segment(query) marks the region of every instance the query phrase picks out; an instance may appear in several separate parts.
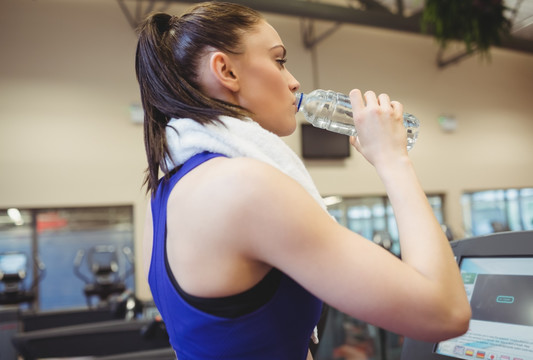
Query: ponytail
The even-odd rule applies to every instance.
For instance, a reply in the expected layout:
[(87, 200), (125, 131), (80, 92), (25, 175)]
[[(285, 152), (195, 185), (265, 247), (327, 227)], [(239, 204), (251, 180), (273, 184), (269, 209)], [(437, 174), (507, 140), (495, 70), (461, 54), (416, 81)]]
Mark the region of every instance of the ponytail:
[(218, 116), (225, 115), (243, 119), (251, 114), (246, 110), (236, 105), (208, 97), (201, 92), (197, 79), (198, 62), (207, 47), (211, 47), (230, 53), (238, 53), (242, 34), (253, 27), (262, 18), (260, 14), (249, 8), (234, 4), (217, 2), (211, 2), (198, 5), (179, 18), (165, 13), (156, 13), (149, 15), (139, 28), (139, 39), (137, 44), (135, 66), (144, 114), (144, 141), (148, 164), (144, 183), (147, 187), (147, 192), (154, 194), (158, 184), (159, 168), (168, 176), (168, 169), (165, 159), (170, 157), (166, 137), (166, 126), (171, 118), (190, 118), (202, 124), (221, 122)]

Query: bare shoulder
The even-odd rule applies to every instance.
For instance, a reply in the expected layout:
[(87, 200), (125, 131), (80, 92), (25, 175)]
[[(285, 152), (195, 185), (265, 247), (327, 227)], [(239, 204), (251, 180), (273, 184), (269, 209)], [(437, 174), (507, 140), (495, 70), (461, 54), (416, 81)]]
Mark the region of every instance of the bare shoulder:
[(231, 198), (231, 204), (220, 202), (233, 210), (252, 223), (270, 221), (272, 226), (279, 226), (287, 217), (300, 211), (304, 208), (311, 208), (323, 215), (326, 214), (302, 186), (292, 178), (278, 169), (264, 162), (248, 158), (235, 158), (213, 165), (213, 170), (218, 176), (209, 178), (213, 180), (210, 185), (211, 191), (215, 189), (223, 189), (221, 196), (227, 196)]
[[(251, 199), (268, 201), (273, 195), (283, 192), (288, 188), (301, 186), (291, 178), (272, 166), (261, 161), (249, 158), (220, 158), (213, 159), (192, 171), (180, 181), (181, 185), (177, 192), (182, 200), (186, 192), (192, 196), (198, 197), (197, 201), (204, 197), (210, 199), (210, 206), (216, 206), (215, 200), (219, 200), (223, 206), (237, 207), (249, 204)], [(230, 204), (223, 201), (231, 199)]]
[(209, 161), (190, 172), (181, 180), (171, 194), (168, 211), (176, 216), (175, 226), (183, 233), (185, 227), (195, 234), (200, 234), (211, 242), (216, 238), (226, 246), (231, 245), (237, 247), (233, 250), (240, 253), (244, 256), (276, 266), (281, 264), (272, 264), (267, 252), (257, 249), (263, 246), (270, 246), (268, 253), (273, 254), (281, 245), (288, 246), (309, 237), (304, 234), (315, 229), (305, 223), (312, 218), (314, 224), (333, 223), (330, 217), (298, 182), (269, 164), (251, 158), (217, 158)]
[[(287, 263), (294, 261), (293, 252), (301, 252), (301, 248), (313, 243), (329, 242), (331, 235), (342, 229), (300, 184), (289, 176), (269, 164), (250, 158), (219, 159), (203, 169), (196, 179), (190, 178), (199, 193), (195, 198), (209, 203), (209, 226), (233, 235), (233, 240), (245, 256), (286, 270)], [(292, 256), (285, 258), (280, 255), (281, 251)]]
[[(231, 262), (242, 253), (241, 245), (246, 242), (240, 239), (254, 240), (243, 234), (245, 229), (257, 227), (256, 221), (262, 212), (252, 210), (264, 208), (264, 202), (272, 200), (272, 184), (277, 183), (286, 176), (273, 167), (260, 161), (247, 158), (234, 158), (216, 157), (191, 170), (175, 185), (169, 197), (167, 207), (167, 228), (170, 250), (174, 249), (176, 254), (187, 254), (187, 259), (197, 259), (197, 262), (207, 258), (213, 253), (213, 257), (220, 261), (222, 251), (226, 252), (227, 257)], [(151, 258), (153, 229), (152, 224), (151, 204), (148, 204), (146, 212), (143, 244), (145, 273), (148, 274)], [(186, 263), (179, 255), (176, 263)], [(202, 249), (199, 253), (194, 249)]]
[(304, 236), (289, 236), (294, 230), (302, 229), (301, 225), (287, 220), (286, 212), (293, 214), (302, 213), (310, 200), (327, 219), (326, 214), (297, 182), (272, 166), (257, 160), (244, 158), (215, 158), (204, 163), (191, 171), (178, 182), (171, 193), (167, 207), (167, 248), (171, 269), (185, 290), (197, 296), (226, 296), (244, 291), (260, 280), (274, 266), (283, 271), (289, 258), (277, 263), (272, 261), (278, 257), (274, 254), (280, 250), (280, 244), (288, 245), (288, 241), (299, 241)]
[[(286, 175), (276, 168), (262, 161), (250, 158), (241, 157), (239, 158), (216, 158), (220, 161), (214, 161), (212, 164), (211, 170), (217, 172), (219, 176), (216, 178), (212, 178), (212, 180), (227, 181), (241, 183), (247, 183), (251, 185), (255, 183), (265, 185), (268, 183), (268, 179), (272, 177), (286, 177)], [(252, 184), (249, 180), (253, 180)]]

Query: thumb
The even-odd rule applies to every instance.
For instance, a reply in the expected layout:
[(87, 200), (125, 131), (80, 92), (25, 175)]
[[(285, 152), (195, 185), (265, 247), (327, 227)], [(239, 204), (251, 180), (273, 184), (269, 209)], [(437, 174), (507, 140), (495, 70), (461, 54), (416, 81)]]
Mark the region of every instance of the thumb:
[(357, 136), (350, 136), (350, 143), (356, 150), (360, 152), (360, 144), (359, 140)]

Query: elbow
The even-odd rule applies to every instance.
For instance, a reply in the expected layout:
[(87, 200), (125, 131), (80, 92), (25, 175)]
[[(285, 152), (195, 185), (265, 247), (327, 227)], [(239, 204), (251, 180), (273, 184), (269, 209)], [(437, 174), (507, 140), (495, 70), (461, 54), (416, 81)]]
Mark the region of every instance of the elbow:
[(471, 317), (471, 308), (467, 302), (466, 306), (462, 305), (453, 307), (448, 306), (439, 310), (430, 318), (434, 319), (430, 321), (426, 321), (427, 327), (426, 326), (423, 331), (419, 331), (411, 337), (416, 340), (428, 342), (438, 342), (461, 336), (468, 331)]
[(425, 339), (433, 342), (437, 342), (461, 336), (468, 331), (471, 317), (471, 308), (467, 302), (465, 305), (454, 307), (442, 312), (440, 324), (435, 330), (431, 339)]
[(467, 302), (466, 306), (462, 306), (461, 308), (456, 308), (452, 310), (449, 316), (448, 327), (448, 334), (446, 334), (445, 339), (454, 338), (462, 335), (468, 331), (471, 317), (471, 308)]

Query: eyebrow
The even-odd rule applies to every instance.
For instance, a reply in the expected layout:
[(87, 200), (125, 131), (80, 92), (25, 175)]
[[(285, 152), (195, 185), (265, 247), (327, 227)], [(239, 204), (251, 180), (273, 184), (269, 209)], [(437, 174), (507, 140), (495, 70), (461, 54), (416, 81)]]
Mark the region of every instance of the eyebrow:
[(278, 45), (273, 46), (270, 50), (273, 50), (278, 48), (282, 48), (283, 52), (283, 57), (285, 57), (287, 53), (287, 51), (285, 47), (283, 47), (285, 46), (280, 44)]

